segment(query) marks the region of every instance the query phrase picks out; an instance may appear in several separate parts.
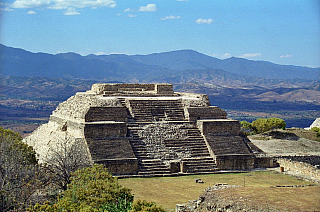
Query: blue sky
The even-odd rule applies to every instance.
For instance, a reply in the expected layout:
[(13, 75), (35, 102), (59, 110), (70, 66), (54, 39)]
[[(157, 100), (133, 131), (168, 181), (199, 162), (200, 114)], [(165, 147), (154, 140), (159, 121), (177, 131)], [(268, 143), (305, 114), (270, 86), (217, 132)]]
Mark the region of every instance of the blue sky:
[(82, 55), (122, 53), (130, 55), (137, 54), (146, 54), (185, 49), (191, 49), (217, 58), (224, 59), (232, 56), (255, 60), (269, 61), (274, 63), (314, 67), (320, 67), (320, 0), (192, 0), (93, 0), (2, 0), (0, 4), (1, 32), (0, 42), (5, 45), (18, 48), (22, 48), (32, 52), (42, 52), (54, 54), (65, 52), (76, 52)]

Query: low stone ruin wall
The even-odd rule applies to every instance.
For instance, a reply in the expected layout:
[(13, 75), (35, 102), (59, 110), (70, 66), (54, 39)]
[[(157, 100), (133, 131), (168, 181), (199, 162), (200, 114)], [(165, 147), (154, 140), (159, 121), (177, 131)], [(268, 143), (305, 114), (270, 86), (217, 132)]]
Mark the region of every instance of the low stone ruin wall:
[(155, 84), (155, 91), (159, 94), (170, 94), (168, 93), (172, 94), (174, 93), (173, 90), (173, 85), (171, 84)]
[(255, 158), (251, 155), (217, 155), (216, 158), (217, 167), (221, 170), (243, 170), (254, 169)]
[(160, 84), (113, 84), (104, 83), (100, 84), (93, 84), (91, 90), (92, 91), (97, 94), (109, 93), (122, 92), (122, 91), (127, 92), (125, 91), (137, 92), (154, 91), (155, 93), (162, 94), (172, 94), (173, 92), (173, 88), (172, 84), (164, 84), (166, 83)]
[(185, 112), (186, 116), (189, 120), (189, 121), (196, 122), (197, 120), (204, 119), (226, 119), (227, 113), (220, 108), (215, 106), (212, 106), (208, 107), (190, 107), (186, 108)]
[(128, 117), (127, 109), (123, 107), (91, 107), (88, 111), (85, 116), (85, 122), (103, 121), (107, 121), (126, 122), (127, 120), (127, 115)]
[(254, 168), (270, 168), (274, 167), (273, 158), (269, 157), (256, 157), (255, 160), (254, 164)]
[[(293, 175), (298, 176), (305, 178), (310, 179), (313, 181), (320, 182), (320, 165), (319, 167), (320, 161), (320, 156), (287, 156), (285, 157), (280, 157), (276, 158), (277, 163), (279, 163), (280, 167), (283, 167), (284, 171), (288, 173)], [(317, 164), (318, 165), (313, 165), (313, 164)]]
[(198, 127), (203, 134), (220, 135), (239, 135), (240, 129), (240, 125), (239, 121), (234, 120), (220, 119), (216, 119), (211, 120), (198, 120), (197, 123)]
[(106, 122), (104, 123), (86, 123), (84, 129), (84, 134), (85, 138), (92, 138), (99, 139), (103, 139), (107, 137), (126, 137), (127, 133), (127, 126), (125, 122)]
[(95, 161), (96, 163), (103, 164), (108, 170), (111, 174), (115, 176), (122, 175), (136, 175), (138, 172), (138, 160), (135, 158), (127, 158), (123, 159), (109, 159), (105, 160)]

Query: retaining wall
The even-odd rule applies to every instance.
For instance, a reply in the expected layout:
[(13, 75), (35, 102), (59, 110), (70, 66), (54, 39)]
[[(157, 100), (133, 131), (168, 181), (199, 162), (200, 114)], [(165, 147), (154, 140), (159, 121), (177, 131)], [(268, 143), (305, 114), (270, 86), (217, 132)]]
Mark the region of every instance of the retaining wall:
[(127, 133), (127, 126), (125, 122), (103, 122), (105, 123), (100, 122), (94, 123), (86, 123), (84, 129), (84, 134), (85, 138), (90, 138), (101, 139), (109, 137), (126, 137)]
[(122, 159), (112, 159), (96, 161), (94, 162), (101, 164), (105, 165), (105, 166), (112, 175), (136, 175), (138, 172), (138, 160), (135, 158), (126, 158)]
[(91, 107), (88, 111), (85, 116), (85, 122), (104, 121), (108, 121), (125, 122), (127, 121), (128, 113), (126, 108), (122, 107)]
[(197, 120), (204, 119), (226, 119), (227, 115), (227, 113), (220, 108), (215, 106), (212, 106), (208, 107), (190, 107), (186, 108), (185, 115), (186, 113), (186, 118), (190, 120), (188, 121), (196, 122)]
[(197, 123), (198, 127), (203, 134), (222, 135), (239, 135), (240, 129), (241, 128), (240, 125), (239, 121), (233, 120), (219, 119), (215, 119), (217, 120), (198, 120)]
[[(316, 160), (319, 165), (319, 156), (308, 156), (305, 158), (302, 156), (290, 156), (288, 157), (284, 157), (276, 158), (277, 162), (278, 164), (279, 162), (280, 167), (283, 167), (285, 172), (288, 172), (289, 174), (296, 175), (306, 178), (309, 178), (315, 181), (320, 182), (320, 170), (318, 165), (316, 169), (316, 166), (310, 164), (302, 161), (312, 161), (315, 162)], [(301, 159), (301, 161), (295, 161)]]
[(217, 156), (216, 157), (216, 161), (217, 167), (221, 170), (241, 170), (254, 169), (255, 158), (251, 155), (219, 155)]

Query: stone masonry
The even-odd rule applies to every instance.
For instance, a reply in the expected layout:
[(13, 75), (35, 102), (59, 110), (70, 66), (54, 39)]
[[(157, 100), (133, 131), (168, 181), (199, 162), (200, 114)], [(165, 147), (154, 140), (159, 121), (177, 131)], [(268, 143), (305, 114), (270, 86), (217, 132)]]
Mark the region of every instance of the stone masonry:
[(213, 173), (219, 170), (241, 170), (272, 166), (272, 159), (256, 151), (256, 147), (245, 137), (240, 135), (240, 122), (226, 118), (226, 112), (216, 106), (211, 106), (207, 95), (174, 92), (171, 84), (106, 84), (94, 84), (90, 91), (78, 93), (59, 105), (52, 114), (48, 123), (41, 126), (23, 141), (34, 147), (40, 162), (45, 162), (51, 155), (53, 148), (64, 143), (71, 145), (77, 145), (83, 154), (83, 158), (91, 163), (103, 163), (113, 175), (124, 176), (166, 176), (190, 173)]

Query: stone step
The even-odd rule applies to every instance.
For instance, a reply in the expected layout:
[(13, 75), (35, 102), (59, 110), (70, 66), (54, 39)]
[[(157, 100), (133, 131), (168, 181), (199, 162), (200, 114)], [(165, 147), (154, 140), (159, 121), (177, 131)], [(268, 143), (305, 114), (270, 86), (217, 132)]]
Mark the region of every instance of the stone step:
[(159, 175), (168, 174), (172, 173), (169, 171), (171, 170), (165, 170), (167, 171), (138, 171), (138, 174), (141, 175), (147, 175), (149, 176), (158, 175), (161, 174)]

